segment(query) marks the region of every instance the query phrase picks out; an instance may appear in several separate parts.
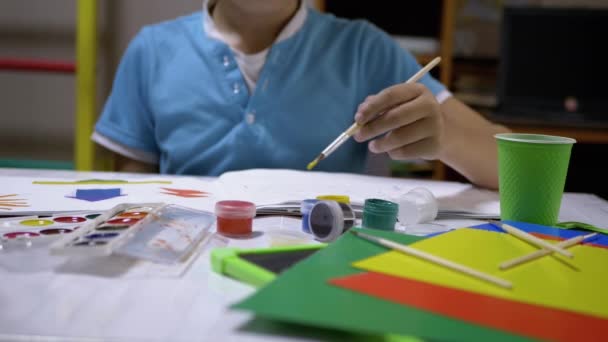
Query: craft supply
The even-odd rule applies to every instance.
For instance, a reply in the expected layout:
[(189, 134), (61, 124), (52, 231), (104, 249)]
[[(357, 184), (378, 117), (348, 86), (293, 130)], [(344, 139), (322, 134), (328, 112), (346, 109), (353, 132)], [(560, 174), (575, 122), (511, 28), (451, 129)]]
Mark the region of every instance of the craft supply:
[(402, 245), (386, 239), (380, 238), (363, 233), (354, 231), (351, 232), (355, 235), (381, 245), (403, 253), (447, 268), (467, 275), (508, 289), (512, 288), (511, 282), (479, 271), (458, 263), (437, 256), (408, 246)]
[[(141, 220), (140, 227), (128, 240), (117, 248), (113, 253), (165, 264), (174, 264), (183, 261), (189, 257), (197, 247), (210, 239), (212, 235), (211, 230), (215, 217), (212, 213), (169, 204), (152, 211), (146, 217)], [(111, 234), (119, 234), (120, 232), (107, 232), (99, 233), (99, 238), (111, 237)]]
[(508, 233), (536, 246), (544, 248), (560, 254), (567, 257), (571, 258), (573, 257), (572, 253), (534, 236), (524, 231), (512, 226), (498, 221), (490, 220), (488, 222), (504, 230)]
[[(295, 200), (293, 201), (287, 201), (274, 204), (265, 204), (256, 206), (256, 217), (263, 216), (269, 216), (273, 215), (284, 216), (295, 216), (302, 217), (301, 208), (301, 201)], [(362, 218), (363, 204), (364, 203), (352, 202), (349, 204), (358, 219)]]
[(422, 223), (426, 223), (435, 220), (439, 211), (439, 205), (437, 200), (431, 191), (426, 188), (421, 187), (417, 187), (398, 197), (393, 200), (399, 205), (398, 218), (400, 224), (405, 225)]
[[(353, 135), (357, 133), (362, 126), (356, 122), (340, 135), (331, 143), (311, 162), (307, 165), (307, 169), (310, 170), (314, 168), (318, 163), (320, 161), (326, 158), (345, 142)], [(405, 83), (415, 83), (441, 61), (441, 57), (436, 57), (431, 61), (424, 67), (406, 81)]]
[[(565, 229), (522, 222), (508, 222), (509, 224), (536, 236), (548, 240), (563, 241), (577, 236), (589, 234), (585, 230)], [(608, 235), (600, 234), (591, 239), (593, 241), (584, 241), (580, 244), (598, 247), (608, 249)], [(500, 233), (507, 234), (504, 230), (491, 224), (481, 224), (479, 225), (471, 226), (470, 229), (475, 229)]]
[(313, 205), (319, 201), (318, 199), (306, 199), (301, 202), (300, 211), (300, 212), (302, 216), (301, 222), (302, 220), (302, 230), (307, 233), (311, 233), (309, 220), (310, 212), (311, 208), (312, 210)]
[(306, 245), (250, 249), (222, 248), (214, 249), (211, 253), (211, 259), (212, 269), (216, 272), (244, 282), (257, 287), (260, 287), (275, 279), (277, 275), (326, 246), (323, 244)]
[[(78, 175), (74, 174), (71, 178), (43, 179), (40, 175), (18, 176), (5, 177), (0, 183), (0, 214), (7, 215), (45, 215), (49, 216), (64, 213), (68, 216), (82, 216), (83, 211), (91, 214), (108, 210), (120, 203), (143, 203), (153, 201), (171, 203), (212, 212), (217, 199), (213, 193), (216, 188), (215, 180), (198, 177), (176, 177), (169, 175), (165, 175), (160, 179), (153, 179), (139, 176), (132, 179), (116, 180), (109, 179), (89, 180), (78, 181)], [(178, 196), (164, 193), (166, 187), (186, 192), (188, 196)], [(21, 204), (17, 207), (11, 206), (4, 210), (3, 205), (4, 201), (8, 204)], [(195, 191), (205, 192), (197, 195)], [(6, 193), (9, 197), (3, 197)]]
[[(605, 335), (605, 329), (608, 320), (596, 316), (515, 301), (461, 290), (448, 286), (440, 286), (425, 282), (373, 272), (369, 272), (331, 279), (331, 284), (362, 294), (384, 300), (388, 303), (397, 304), (443, 315), (449, 318), (545, 341), (591, 341)], [(468, 341), (470, 338), (455, 338), (454, 340)]]
[(134, 204), (125, 203), (118, 205), (82, 226), (81, 229), (51, 245), (52, 254), (59, 255), (103, 256), (113, 254), (124, 255), (135, 258), (143, 259), (159, 263), (172, 264), (184, 261), (201, 241), (211, 235), (210, 230), (215, 217), (212, 213), (188, 208), (177, 205), (158, 203)]
[[(266, 317), (286, 322), (312, 327), (328, 328), (338, 332), (348, 332), (342, 339), (357, 339), (360, 333), (370, 336), (379, 336), (381, 340), (384, 334), (393, 334), (411, 336), (423, 336), (426, 341), (530, 341), (520, 334), (515, 334), (451, 318), (442, 314), (410, 306), (398, 305), (369, 296), (350, 293), (329, 283), (330, 279), (361, 273), (361, 271), (352, 267), (353, 262), (382, 253), (385, 248), (349, 234), (344, 234), (338, 239), (291, 268), (273, 281), (264, 286), (232, 307), (260, 317)], [(405, 244), (423, 240), (424, 238), (386, 231), (352, 228), (373, 235), (383, 237)], [(505, 319), (510, 318), (505, 312)]]
[(350, 197), (346, 195), (320, 195), (315, 197), (318, 200), (322, 200), (335, 201), (339, 203), (350, 204)]
[(572, 221), (569, 221), (565, 222), (559, 222), (553, 226), (563, 229), (580, 229), (585, 230), (592, 231), (606, 235), (608, 235), (608, 228), (603, 228), (590, 224), (582, 222)]
[[(535, 251), (536, 247), (518, 239), (510, 238), (506, 234), (467, 228), (462, 228), (419, 241), (409, 246), (445, 258), (490, 274), (508, 279), (516, 286), (509, 291), (471, 278), (465, 275), (432, 265), (422, 260), (406, 256), (396, 251), (388, 252), (354, 263), (354, 267), (368, 271), (377, 272), (482, 294), (511, 300), (602, 317), (608, 319), (608, 296), (602, 295), (608, 285), (608, 275), (605, 271), (608, 260), (608, 250), (587, 245), (576, 246), (576, 258), (572, 259), (556, 258), (543, 258), (518, 269), (507, 272), (499, 270), (497, 266), (504, 261)], [(497, 311), (507, 318), (512, 317), (507, 313)]]
[[(75, 234), (58, 241), (51, 246), (51, 252), (56, 255), (108, 255), (130, 236), (134, 235), (135, 229), (140, 226), (136, 224), (142, 219), (127, 217), (119, 217), (135, 207), (141, 208), (143, 204), (120, 204), (110, 210), (103, 213), (84, 225)], [(148, 214), (154, 210), (162, 206), (161, 202), (152, 204), (145, 204), (146, 213)], [(86, 246), (91, 248), (81, 248)]]
[(335, 240), (343, 233), (349, 229), (354, 225), (355, 217), (354, 213), (351, 207), (347, 204), (334, 201), (320, 201), (315, 203), (311, 209), (309, 217), (309, 224), (311, 232), (315, 237), (315, 239), (321, 242), (330, 242)]
[(394, 230), (396, 222), (399, 206), (393, 202), (380, 199), (366, 199), (364, 203), (363, 216), (362, 224), (364, 228), (387, 230)]
[(246, 237), (251, 235), (253, 218), (256, 214), (256, 208), (254, 203), (245, 201), (231, 200), (226, 200), (222, 201), (218, 201), (215, 206), (215, 214), (217, 217), (217, 231), (221, 234), (230, 237)]
[[(553, 251), (546, 249), (542, 249), (523, 256), (502, 263), (498, 266), (502, 270), (506, 270), (518, 265), (534, 260), (538, 259), (542, 257), (553, 253)], [(577, 236), (567, 240), (562, 241), (556, 244), (557, 247), (563, 248), (567, 248), (578, 244), (584, 241), (597, 235), (597, 233), (590, 234)]]
[(121, 218), (120, 215), (135, 207), (140, 208), (144, 205), (146, 210), (138, 210), (141, 212), (145, 211), (148, 215), (155, 210), (163, 206), (163, 203), (139, 204), (132, 204), (124, 203), (116, 206), (93, 219), (85, 223), (76, 231), (69, 235), (62, 238), (51, 245), (50, 250), (53, 255), (72, 255), (99, 256), (110, 255), (114, 250), (128, 239), (133, 237), (137, 229), (141, 227), (139, 223), (143, 220), (127, 217)]
[(54, 215), (40, 216), (15, 217), (0, 219), (0, 245), (8, 240), (12, 239), (29, 240), (46, 236), (49, 237), (58, 237), (61, 235), (70, 233), (86, 222), (91, 221), (90, 217), (94, 215), (99, 215), (96, 213), (86, 212), (79, 214), (72, 213), (58, 213)]

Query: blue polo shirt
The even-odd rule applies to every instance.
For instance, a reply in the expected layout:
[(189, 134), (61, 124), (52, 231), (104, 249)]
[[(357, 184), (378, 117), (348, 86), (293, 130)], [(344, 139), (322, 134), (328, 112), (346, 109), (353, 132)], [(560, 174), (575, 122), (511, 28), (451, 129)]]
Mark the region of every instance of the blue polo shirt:
[[(302, 169), (351, 124), (357, 107), (366, 97), (392, 85), (405, 81), (421, 68), (414, 57), (399, 47), (390, 36), (368, 22), (341, 19), (309, 9), (305, 23), (297, 33), (271, 47), (254, 91), (250, 94), (229, 46), (204, 34), (201, 12), (143, 28), (130, 44), (119, 66), (110, 95), (95, 128), (96, 133), (112, 141), (154, 157), (162, 173), (204, 175), (217, 176), (227, 171), (254, 168), (279, 168)], [(351, 139), (315, 168), (322, 171), (363, 172), (368, 145)], [(419, 81), (437, 95), (446, 88), (428, 74)]]

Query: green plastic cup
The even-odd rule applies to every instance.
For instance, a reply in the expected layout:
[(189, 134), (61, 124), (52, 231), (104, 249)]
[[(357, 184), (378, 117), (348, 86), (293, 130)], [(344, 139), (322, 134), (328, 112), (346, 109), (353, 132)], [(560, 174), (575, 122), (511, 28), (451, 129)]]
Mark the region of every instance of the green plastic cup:
[(549, 226), (556, 225), (559, 214), (572, 147), (576, 141), (570, 138), (555, 136), (535, 134), (506, 133), (495, 135), (498, 146), (499, 178), (499, 186), (501, 219), (526, 222)]

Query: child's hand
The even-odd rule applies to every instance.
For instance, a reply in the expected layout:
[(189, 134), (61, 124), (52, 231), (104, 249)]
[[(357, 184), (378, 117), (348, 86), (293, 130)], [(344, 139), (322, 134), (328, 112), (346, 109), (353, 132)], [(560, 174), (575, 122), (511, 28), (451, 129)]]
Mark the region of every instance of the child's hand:
[(438, 158), (442, 145), (444, 133), (444, 119), (439, 105), (430, 90), (420, 83), (402, 83), (387, 88), (375, 95), (368, 96), (359, 106), (355, 118), (356, 123), (364, 125), (354, 137), (357, 142), (367, 141), (385, 133), (387, 134), (370, 142), (369, 147), (370, 151), (377, 153), (387, 152), (392, 159), (399, 160), (418, 158), (431, 159)]

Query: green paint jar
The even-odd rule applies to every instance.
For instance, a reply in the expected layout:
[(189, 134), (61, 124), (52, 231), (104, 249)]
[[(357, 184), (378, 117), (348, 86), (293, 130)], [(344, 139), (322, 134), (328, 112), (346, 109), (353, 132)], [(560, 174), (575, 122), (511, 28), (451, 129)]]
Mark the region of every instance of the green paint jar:
[(382, 230), (394, 230), (397, 218), (398, 210), (398, 204), (390, 201), (372, 198), (373, 199), (366, 199), (364, 204), (362, 226), (366, 228)]

